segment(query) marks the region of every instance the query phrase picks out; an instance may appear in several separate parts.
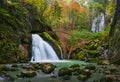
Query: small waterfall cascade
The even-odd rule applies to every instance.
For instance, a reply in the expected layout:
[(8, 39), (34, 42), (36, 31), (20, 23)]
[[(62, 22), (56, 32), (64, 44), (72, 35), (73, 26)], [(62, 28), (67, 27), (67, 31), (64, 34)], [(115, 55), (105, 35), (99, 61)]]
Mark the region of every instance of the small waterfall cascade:
[(50, 44), (43, 40), (40, 36), (36, 34), (32, 34), (32, 55), (31, 62), (37, 62), (46, 61), (50, 61), (59, 60), (59, 58), (58, 58), (56, 53)]
[(99, 13), (101, 14), (97, 14), (99, 15), (93, 19), (91, 30), (93, 33), (99, 32), (104, 30), (105, 18), (105, 17), (104, 13)]

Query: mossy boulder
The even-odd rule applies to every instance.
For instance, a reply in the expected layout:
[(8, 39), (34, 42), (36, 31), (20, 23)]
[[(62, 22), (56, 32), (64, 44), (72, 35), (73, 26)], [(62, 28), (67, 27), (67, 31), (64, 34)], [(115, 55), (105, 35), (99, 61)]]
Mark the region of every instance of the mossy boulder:
[(22, 74), (19, 76), (24, 77), (33, 77), (37, 75), (35, 71), (30, 71), (32, 70), (28, 71), (24, 71), (20, 73)]
[(59, 76), (67, 76), (65, 75), (71, 76), (72, 74), (71, 70), (69, 68), (65, 67), (60, 69), (59, 68), (58, 75)]
[(42, 68), (42, 64), (38, 63), (33, 64), (31, 65), (36, 69), (41, 69)]
[(71, 68), (79, 68), (81, 66), (78, 64), (74, 64), (69, 67)]
[(87, 53), (85, 49), (82, 49), (82, 50), (75, 54), (76, 53), (72, 53), (70, 56), (70, 59), (76, 59), (81, 60), (85, 60), (86, 55)]
[(88, 78), (86, 77), (88, 76), (84, 75), (81, 74), (77, 76), (77, 79), (80, 80), (84, 81)]
[(94, 65), (88, 64), (90, 65), (85, 66), (85, 69), (94, 70), (96, 69), (96, 66)]
[(91, 75), (91, 71), (88, 69), (81, 69), (80, 74), (86, 75), (87, 77)]
[(55, 65), (48, 63), (43, 63), (45, 64), (41, 64), (41, 68), (42, 72), (45, 72), (43, 73), (49, 74), (53, 72), (56, 67)]
[(85, 48), (89, 50), (96, 50), (98, 48), (99, 44), (99, 40), (93, 40), (95, 41), (91, 41), (87, 42)]
[(57, 54), (60, 59), (61, 59), (61, 48), (60, 43), (58, 39), (57, 40), (53, 39), (58, 37), (57, 36), (56, 33), (54, 36), (56, 37), (52, 37), (49, 33), (45, 32), (44, 32), (40, 34), (41, 37), (49, 43), (50, 43), (50, 44), (53, 48)]
[(79, 75), (81, 68), (80, 70), (80, 65), (78, 64), (74, 64), (70, 66), (70, 69), (73, 75)]
[(90, 57), (96, 58), (97, 57), (101, 55), (100, 52), (101, 51), (95, 50), (86, 50), (86, 52), (89, 56)]
[(32, 66), (24, 65), (26, 66), (22, 66), (23, 69), (30, 70), (34, 70), (36, 69)]
[(10, 71), (11, 69), (9, 67), (2, 65), (0, 65), (0, 72), (3, 71)]
[(101, 60), (98, 58), (89, 58), (88, 57), (87, 62), (89, 62), (95, 63), (102, 64), (102, 60)]

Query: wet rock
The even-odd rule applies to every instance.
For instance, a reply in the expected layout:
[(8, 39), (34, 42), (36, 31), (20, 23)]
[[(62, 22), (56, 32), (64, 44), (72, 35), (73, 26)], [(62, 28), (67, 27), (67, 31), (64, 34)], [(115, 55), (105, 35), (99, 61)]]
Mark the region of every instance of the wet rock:
[(75, 75), (75, 76), (80, 74), (81, 70), (80, 68), (76, 67), (77, 68), (72, 68), (70, 69), (73, 75)]
[(70, 80), (70, 76), (68, 75), (64, 75), (64, 76), (60, 78), (63, 80)]
[(12, 67), (18, 67), (18, 65), (17, 64), (13, 64)]
[(95, 70), (96, 68), (96, 66), (94, 65), (88, 65), (84, 67), (86, 68), (84, 69)]
[(77, 78), (78, 80), (82, 80), (84, 81), (88, 78), (86, 77), (88, 76), (80, 74)]
[(115, 76), (109, 76), (111, 75), (107, 76), (106, 76), (102, 78), (99, 82), (115, 82), (114, 77)]
[(41, 65), (41, 68), (42, 72), (47, 73), (45, 74), (49, 74), (53, 72), (56, 67), (55, 65), (49, 63), (45, 63)]
[(81, 72), (80, 73), (87, 76), (87, 77), (91, 75), (91, 73), (89, 69), (81, 69)]
[(80, 65), (78, 64), (74, 64), (69, 67), (72, 68), (80, 67)]
[(36, 69), (41, 69), (41, 67), (42, 69), (41, 64), (37, 63), (31, 65)]
[(2, 65), (0, 65), (0, 72), (3, 71), (10, 71), (11, 69), (9, 67)]
[(24, 77), (33, 77), (37, 75), (35, 71), (25, 71), (20, 73), (22, 74), (19, 76)]
[(65, 67), (66, 68), (61, 68), (58, 72), (58, 76), (65, 76), (66, 75), (71, 76), (72, 74), (71, 70), (69, 68)]
[(27, 66), (22, 66), (23, 69), (31, 70), (35, 70), (36, 69), (32, 66), (29, 66), (25, 65)]

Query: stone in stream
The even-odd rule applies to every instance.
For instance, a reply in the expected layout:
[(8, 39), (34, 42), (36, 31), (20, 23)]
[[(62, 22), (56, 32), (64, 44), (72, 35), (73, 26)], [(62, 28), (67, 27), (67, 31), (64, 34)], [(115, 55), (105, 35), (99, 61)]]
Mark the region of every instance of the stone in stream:
[(69, 68), (66, 67), (59, 69), (58, 74), (58, 76), (62, 77), (60, 76), (67, 76), (65, 75), (71, 76), (72, 74), (71, 70)]
[(41, 68), (42, 72), (47, 73), (45, 74), (49, 74), (53, 72), (56, 67), (55, 65), (48, 63), (43, 63), (42, 65), (41, 63)]
[(31, 71), (25, 71), (21, 72), (21, 73), (20, 77), (33, 77), (37, 75), (35, 71), (29, 70)]

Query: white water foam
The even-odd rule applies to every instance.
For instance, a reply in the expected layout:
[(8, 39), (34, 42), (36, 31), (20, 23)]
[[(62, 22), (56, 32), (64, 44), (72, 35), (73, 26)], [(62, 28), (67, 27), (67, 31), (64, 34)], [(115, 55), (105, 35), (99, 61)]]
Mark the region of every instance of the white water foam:
[(57, 61), (55, 62), (59, 61), (59, 58), (58, 58), (56, 53), (50, 44), (45, 41), (37, 34), (32, 34), (32, 55), (31, 62), (51, 62), (55, 61), (53, 62)]

